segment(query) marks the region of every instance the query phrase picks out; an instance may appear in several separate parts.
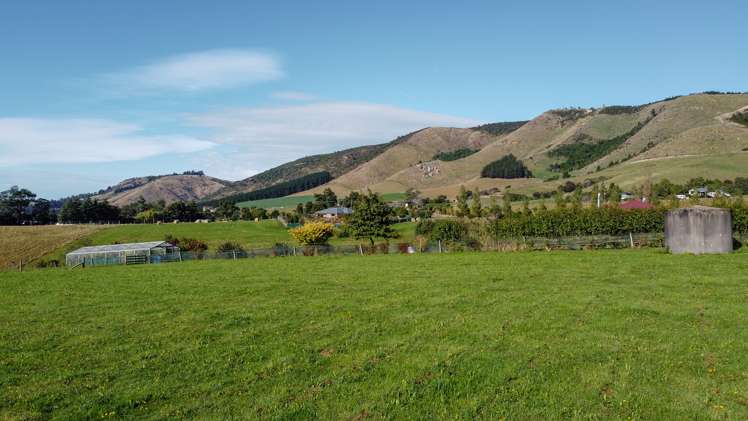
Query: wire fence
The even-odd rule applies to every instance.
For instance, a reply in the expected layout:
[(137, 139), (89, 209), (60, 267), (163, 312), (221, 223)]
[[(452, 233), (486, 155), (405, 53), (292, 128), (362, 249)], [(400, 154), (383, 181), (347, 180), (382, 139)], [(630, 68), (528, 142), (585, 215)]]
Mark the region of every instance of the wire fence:
[(648, 234), (632, 234), (624, 236), (597, 236), (550, 238), (537, 238), (531, 237), (521, 238), (494, 239), (486, 241), (425, 241), (397, 242), (381, 242), (373, 244), (361, 244), (331, 245), (327, 244), (302, 246), (283, 244), (278, 244), (272, 247), (218, 252), (210, 251), (195, 252), (183, 251), (150, 263), (199, 260), (233, 260), (262, 257), (287, 257), (310, 256), (396, 254), (441, 253), (492, 251), (550, 250), (578, 250), (583, 249), (663, 247), (664, 237), (662, 233), (650, 233)]
[[(641, 233), (616, 236), (606, 235), (551, 238), (530, 237), (514, 238), (497, 238), (462, 241), (429, 241), (422, 239), (404, 242), (397, 241), (360, 244), (331, 245), (327, 244), (303, 246), (279, 243), (272, 247), (218, 251), (178, 251), (163, 255), (142, 256), (142, 258), (106, 256), (102, 258), (91, 258), (76, 267), (133, 264), (154, 264), (206, 260), (234, 260), (267, 257), (336, 256), (391, 254), (409, 254), (432, 253), (532, 251), (613, 249), (634, 248), (661, 248), (665, 246), (664, 233)], [(29, 263), (13, 267), (18, 270), (33, 267), (60, 267), (60, 263), (55, 261), (53, 265), (46, 262)], [(736, 250), (748, 242), (748, 233), (739, 233), (734, 236)]]

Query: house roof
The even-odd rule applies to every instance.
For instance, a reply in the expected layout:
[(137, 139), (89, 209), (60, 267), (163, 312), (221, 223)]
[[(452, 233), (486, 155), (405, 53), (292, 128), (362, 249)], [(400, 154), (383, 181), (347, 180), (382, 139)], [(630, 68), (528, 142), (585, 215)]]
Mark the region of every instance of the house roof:
[(68, 255), (88, 254), (95, 253), (113, 252), (132, 251), (146, 251), (158, 247), (175, 247), (171, 244), (164, 241), (155, 241), (153, 242), (131, 243), (82, 247), (72, 252), (68, 253)]
[(323, 214), (342, 215), (348, 215), (353, 213), (353, 210), (351, 208), (343, 207), (330, 207), (332, 208), (327, 208), (314, 213), (316, 214), (325, 215)]
[(628, 201), (621, 204), (619, 208), (626, 209), (650, 209), (654, 207), (649, 203), (643, 201), (639, 199), (634, 199), (629, 201)]

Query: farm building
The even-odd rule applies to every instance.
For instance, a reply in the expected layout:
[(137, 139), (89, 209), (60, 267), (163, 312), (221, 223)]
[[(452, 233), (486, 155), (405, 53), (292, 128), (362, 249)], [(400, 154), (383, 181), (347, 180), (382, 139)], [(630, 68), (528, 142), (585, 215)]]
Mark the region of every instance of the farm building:
[(332, 207), (315, 212), (315, 215), (321, 216), (325, 218), (336, 218), (349, 215), (353, 213), (352, 209), (345, 207)]
[(100, 265), (156, 263), (180, 260), (180, 249), (172, 244), (162, 241), (154, 241), (156, 242), (132, 243), (107, 245), (83, 247), (67, 254), (66, 255), (66, 266), (71, 267), (79, 265), (88, 265), (95, 266)]

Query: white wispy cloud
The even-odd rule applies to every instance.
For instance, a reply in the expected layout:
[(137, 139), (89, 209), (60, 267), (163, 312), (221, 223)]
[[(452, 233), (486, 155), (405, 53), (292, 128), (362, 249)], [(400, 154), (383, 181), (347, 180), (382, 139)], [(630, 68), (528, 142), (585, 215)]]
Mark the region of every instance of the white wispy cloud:
[(233, 109), (190, 116), (189, 121), (196, 126), (217, 130), (216, 142), (251, 145), (277, 145), (283, 147), (319, 148), (326, 149), (342, 146), (350, 147), (375, 142), (385, 142), (399, 135), (428, 126), (447, 126), (464, 127), (476, 125), (481, 122), (472, 119), (432, 113), (393, 106), (361, 102), (319, 102), (308, 104), (278, 107), (260, 107)]
[(274, 92), (271, 95), (273, 98), (287, 101), (304, 101), (302, 102), (318, 100), (317, 96), (312, 94), (300, 91), (280, 91)]
[(144, 134), (140, 126), (101, 119), (47, 119), (25, 118), (0, 118), (0, 165), (9, 166), (50, 163), (90, 163), (137, 160), (158, 155), (188, 153), (206, 150), (215, 145), (211, 142), (184, 135), (160, 135)]
[(311, 154), (327, 153), (357, 146), (386, 142), (398, 136), (429, 126), (472, 127), (482, 122), (472, 119), (420, 111), (388, 105), (359, 102), (313, 102), (315, 103), (276, 107), (261, 107), (232, 109), (188, 116), (192, 125), (211, 130), (214, 134), (210, 136), (211, 141), (232, 146), (235, 151), (220, 158), (212, 156), (206, 166), (218, 166), (238, 169), (226, 175), (235, 179), (248, 176), (246, 169), (266, 169)]
[(130, 93), (137, 94), (167, 91), (193, 92), (232, 88), (281, 79), (284, 75), (280, 60), (272, 53), (243, 49), (216, 49), (171, 56), (127, 71), (104, 75), (101, 80), (120, 94)]

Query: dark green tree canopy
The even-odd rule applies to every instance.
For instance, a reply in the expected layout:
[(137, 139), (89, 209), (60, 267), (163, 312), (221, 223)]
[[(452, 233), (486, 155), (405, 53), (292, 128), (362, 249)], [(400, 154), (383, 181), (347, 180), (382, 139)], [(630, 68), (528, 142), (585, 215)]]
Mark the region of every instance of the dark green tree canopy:
[(503, 178), (507, 179), (520, 178), (527, 178), (532, 177), (532, 174), (526, 166), (512, 154), (509, 154), (496, 161), (490, 163), (484, 167), (481, 173), (481, 177), (488, 178)]
[(384, 203), (377, 194), (369, 191), (368, 194), (360, 196), (354, 206), (354, 211), (349, 220), (349, 225), (353, 236), (358, 239), (368, 238), (373, 246), (375, 238), (396, 238), (396, 233), (390, 226), (394, 222), (391, 208)]

